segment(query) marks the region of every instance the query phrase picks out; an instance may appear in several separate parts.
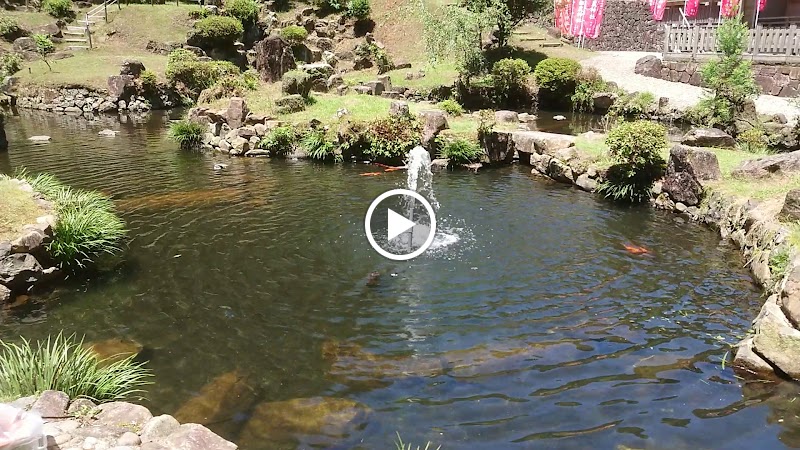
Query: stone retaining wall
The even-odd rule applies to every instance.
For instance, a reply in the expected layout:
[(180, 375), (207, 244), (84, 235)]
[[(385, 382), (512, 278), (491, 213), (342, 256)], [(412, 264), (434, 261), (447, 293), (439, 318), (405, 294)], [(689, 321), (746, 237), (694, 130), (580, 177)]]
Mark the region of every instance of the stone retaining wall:
[(652, 19), (652, 15), (649, 10), (648, 2), (639, 0), (609, 0), (606, 6), (602, 23), (600, 36), (596, 40), (586, 39), (586, 46), (592, 50), (617, 51), (661, 51), (663, 45), (664, 29), (661, 23)]
[[(679, 82), (701, 87), (700, 69), (703, 63), (689, 62), (663, 61), (659, 58), (654, 56), (648, 56), (637, 61), (635, 73), (642, 75), (674, 82)], [(763, 94), (785, 97), (796, 97), (800, 89), (800, 67), (796, 66), (760, 65), (752, 65), (756, 83), (761, 87)]]
[(22, 90), (16, 96), (16, 107), (21, 108), (33, 109), (78, 115), (87, 115), (120, 112), (142, 112), (154, 109), (168, 109), (178, 105), (168, 93), (160, 93), (154, 96), (147, 97), (134, 93), (127, 93), (116, 97), (106, 92), (83, 88), (63, 87), (61, 88), (43, 88)]
[(38, 414), (44, 419), (44, 448), (51, 449), (78, 450), (82, 449), (99, 450), (169, 450), (173, 449), (192, 450), (236, 450), (238, 446), (225, 440), (202, 425), (189, 423), (181, 425), (174, 417), (168, 415), (154, 416), (148, 409), (142, 406), (125, 402), (114, 402), (97, 405), (89, 399), (75, 399), (71, 401), (67, 394), (57, 391), (45, 391), (41, 395), (21, 398), (11, 403), (12, 406)]
[(43, 209), (43, 215), (37, 219), (36, 223), (23, 226), (22, 232), (17, 238), (10, 241), (0, 241), (0, 307), (8, 303), (24, 303), (27, 299), (27, 294), (61, 275), (60, 270), (53, 263), (46, 250), (45, 246), (52, 238), (56, 217), (52, 214), (53, 208), (52, 204), (34, 192), (33, 188), (26, 182), (18, 180), (12, 180), (19, 184), (20, 189), (31, 194), (35, 201)]

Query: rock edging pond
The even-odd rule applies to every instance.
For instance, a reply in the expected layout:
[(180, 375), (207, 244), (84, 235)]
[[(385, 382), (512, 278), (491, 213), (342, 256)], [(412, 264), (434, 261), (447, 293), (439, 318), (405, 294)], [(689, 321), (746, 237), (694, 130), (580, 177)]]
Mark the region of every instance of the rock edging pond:
[(78, 450), (82, 449), (105, 450), (165, 450), (172, 449), (195, 450), (236, 450), (238, 446), (220, 437), (202, 425), (190, 423), (181, 424), (173, 417), (169, 415), (154, 416), (146, 407), (126, 402), (112, 402), (98, 405), (90, 400), (81, 398), (72, 400), (63, 392), (49, 390), (38, 396), (23, 397), (10, 403), (12, 406), (39, 414), (45, 422), (43, 431), (46, 449)]
[(56, 218), (53, 212), (53, 205), (34, 190), (30, 184), (21, 180), (11, 180), (19, 185), (19, 189), (31, 195), (36, 203), (41, 207), (44, 214), (36, 219), (36, 223), (24, 225), (18, 237), (9, 241), (0, 241), (0, 305), (12, 302), (24, 302), (27, 298), (25, 294), (40, 287), (50, 281), (60, 276), (61, 271), (52, 260), (46, 249), (46, 244), (52, 240)]
[[(734, 365), (743, 376), (800, 380), (800, 260), (800, 255), (794, 254), (788, 240), (791, 231), (775, 218), (792, 208), (800, 194), (790, 192), (784, 202), (766, 201), (762, 202), (736, 198), (714, 191), (706, 182), (722, 178), (715, 153), (706, 149), (677, 144), (671, 149), (666, 177), (654, 187), (654, 207), (676, 212), (719, 231), (721, 237), (733, 241), (748, 260), (748, 265), (755, 280), (769, 296), (755, 320), (751, 332), (736, 346)], [(532, 166), (533, 172), (563, 183), (570, 183), (585, 191), (593, 191), (604, 178), (605, 170), (593, 166), (594, 159), (576, 147), (574, 137), (548, 133), (524, 131), (493, 131), (484, 144), (491, 162), (510, 162), (517, 152), (520, 163)], [(753, 171), (752, 165), (773, 167), (777, 164), (790, 164), (800, 158), (799, 152), (766, 157), (764, 162), (746, 162), (737, 172)]]

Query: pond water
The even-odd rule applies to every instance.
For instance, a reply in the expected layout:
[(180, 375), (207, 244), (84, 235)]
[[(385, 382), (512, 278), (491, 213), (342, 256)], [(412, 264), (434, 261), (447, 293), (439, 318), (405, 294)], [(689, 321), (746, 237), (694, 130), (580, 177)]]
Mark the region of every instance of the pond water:
[[(363, 235), (363, 216), (371, 200), (384, 191), (405, 185), (405, 173), (393, 172), (374, 177), (357, 176), (373, 167), (246, 159), (180, 152), (164, 138), (165, 115), (113, 126), (122, 132), (114, 139), (96, 136), (106, 124), (61, 116), (28, 114), (7, 120), (11, 152), (0, 155), (1, 172), (20, 167), (49, 172), (74, 185), (112, 194), (133, 237), (121, 265), (101, 276), (74, 281), (4, 316), (0, 338), (39, 338), (62, 329), (95, 340), (118, 338), (140, 341), (156, 377), (145, 403), (157, 413), (173, 413), (214, 379), (246, 378), (249, 389), (234, 389), (209, 427), (249, 449), (306, 448), (391, 448), (396, 430), (407, 442), (443, 444), (443, 449), (572, 448), (779, 448), (800, 446), (800, 409), (795, 386), (743, 385), (722, 361), (732, 343), (745, 334), (762, 301), (737, 252), (704, 227), (679, 223), (676, 216), (642, 208), (619, 208), (567, 186), (548, 183), (515, 166), (473, 173), (448, 171), (433, 177), (441, 228), (451, 237), (412, 262), (391, 262), (376, 255)], [(293, 398), (342, 398), (365, 406), (356, 414), (333, 414), (322, 431), (309, 418), (291, 432), (246, 423), (253, 417), (286, 417)], [(33, 145), (24, 140), (35, 133), (54, 136), (51, 145)], [(651, 253), (633, 256), (623, 245), (645, 246)], [(319, 407), (336, 410), (340, 403), (328, 402)], [(332, 427), (353, 417), (353, 426)], [(218, 161), (229, 165), (224, 171), (213, 168)]]

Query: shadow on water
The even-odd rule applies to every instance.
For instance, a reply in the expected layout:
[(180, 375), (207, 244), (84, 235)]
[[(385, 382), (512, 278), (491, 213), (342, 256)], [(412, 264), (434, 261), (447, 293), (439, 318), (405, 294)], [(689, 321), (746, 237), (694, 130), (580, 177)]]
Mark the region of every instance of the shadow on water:
[[(305, 448), (387, 448), (397, 430), (409, 442), (435, 441), (447, 449), (552, 448), (779, 448), (796, 446), (800, 425), (794, 417), (795, 385), (767, 386), (764, 392), (742, 385), (729, 368), (720, 366), (729, 345), (745, 333), (762, 302), (735, 250), (699, 225), (677, 224), (674, 216), (647, 209), (620, 208), (565, 186), (536, 181), (525, 168), (509, 167), (479, 173), (446, 172), (435, 175), (433, 184), (439, 204), (439, 227), (455, 238), (407, 264), (378, 258), (363, 236), (363, 216), (370, 201), (385, 190), (405, 186), (405, 173), (389, 172), (377, 177), (354, 176), (364, 169), (351, 164), (325, 165), (181, 152), (164, 138), (165, 115), (122, 124), (26, 113), (7, 121), (11, 152), (0, 155), (0, 170), (8, 173), (19, 167), (50, 172), (76, 187), (102, 190), (113, 196), (132, 236), (122, 264), (102, 274), (63, 285), (6, 314), (0, 337), (39, 339), (58, 329), (86, 335), (87, 340), (125, 339), (141, 343), (157, 378), (146, 404), (156, 413), (173, 413), (202, 422), (248, 449)], [(38, 146), (25, 140), (33, 134), (51, 134), (53, 143)], [(103, 127), (121, 130), (115, 139), (96, 136)], [(628, 253), (626, 243), (647, 248), (646, 256)]]

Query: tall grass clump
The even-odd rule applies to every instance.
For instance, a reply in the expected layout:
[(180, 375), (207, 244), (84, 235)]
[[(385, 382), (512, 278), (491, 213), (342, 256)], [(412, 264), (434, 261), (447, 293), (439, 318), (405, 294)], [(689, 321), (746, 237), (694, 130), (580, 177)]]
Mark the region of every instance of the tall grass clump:
[(168, 137), (179, 144), (181, 149), (188, 150), (197, 149), (202, 141), (203, 136), (206, 128), (201, 124), (190, 120), (179, 120), (181, 121), (171, 122), (168, 133)]
[(294, 129), (290, 126), (281, 126), (273, 129), (259, 142), (258, 147), (259, 148), (269, 151), (271, 156), (284, 156), (291, 153), (294, 149), (296, 137)]
[(426, 443), (425, 447), (419, 446), (414, 447), (411, 443), (404, 443), (398, 431), (397, 433), (396, 431), (397, 439), (395, 442), (395, 446), (396, 450), (441, 450), (441, 445), (437, 446), (438, 447), (433, 447), (434, 444), (430, 442), (430, 441)]
[(29, 182), (34, 189), (54, 204), (57, 220), (53, 230), (53, 239), (47, 246), (48, 252), (59, 264), (62, 269), (75, 270), (96, 262), (99, 257), (105, 254), (114, 254), (121, 251), (121, 243), (127, 234), (124, 222), (115, 214), (113, 202), (107, 196), (99, 192), (73, 189), (64, 185), (52, 175), (42, 174), (32, 176), (23, 170), (14, 175)]
[(306, 152), (311, 159), (320, 160), (332, 160), (340, 163), (343, 159), (342, 153), (336, 151), (337, 149), (336, 143), (329, 139), (324, 130), (311, 130), (303, 138), (300, 144), (301, 148)]
[(484, 154), (484, 150), (475, 142), (464, 139), (457, 139), (447, 142), (443, 142), (438, 157), (444, 159), (448, 159), (450, 165), (467, 164), (479, 161)]
[(67, 337), (60, 333), (42, 342), (33, 343), (23, 338), (21, 345), (0, 340), (0, 398), (8, 399), (39, 394), (47, 390), (55, 390), (64, 392), (72, 398), (87, 397), (99, 402), (119, 400), (142, 394), (141, 388), (149, 383), (148, 379), (153, 374), (140, 363), (133, 362), (134, 356), (114, 362), (98, 359), (91, 349), (83, 347), (83, 340), (77, 340), (74, 335)]
[(608, 169), (606, 180), (598, 186), (597, 191), (606, 197), (618, 201), (637, 203), (649, 200), (654, 183), (663, 175), (665, 163), (661, 155), (661, 150), (667, 147), (666, 130), (663, 126), (655, 122), (641, 120), (634, 122), (626, 122), (618, 126), (609, 132), (606, 141), (610, 155), (616, 163)]

